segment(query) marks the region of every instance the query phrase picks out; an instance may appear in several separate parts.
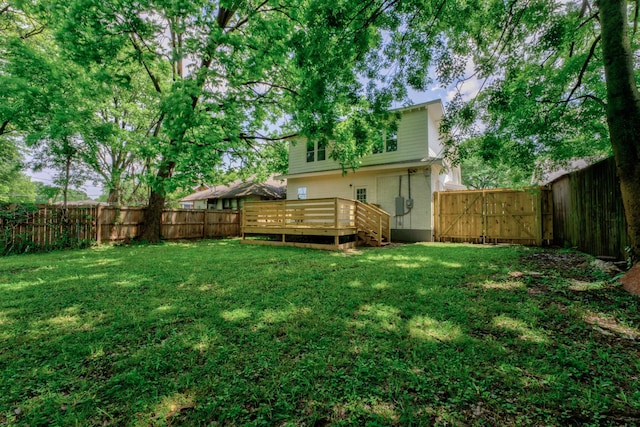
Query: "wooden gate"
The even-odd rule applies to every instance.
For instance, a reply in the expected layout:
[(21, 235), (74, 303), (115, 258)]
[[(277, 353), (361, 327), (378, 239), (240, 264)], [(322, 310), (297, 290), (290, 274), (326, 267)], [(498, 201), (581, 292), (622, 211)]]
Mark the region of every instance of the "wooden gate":
[(513, 243), (529, 245), (541, 245), (553, 241), (552, 195), (549, 189), (540, 187), (523, 190), (500, 189), (434, 192), (434, 229), (436, 241), (470, 242), (481, 243)]

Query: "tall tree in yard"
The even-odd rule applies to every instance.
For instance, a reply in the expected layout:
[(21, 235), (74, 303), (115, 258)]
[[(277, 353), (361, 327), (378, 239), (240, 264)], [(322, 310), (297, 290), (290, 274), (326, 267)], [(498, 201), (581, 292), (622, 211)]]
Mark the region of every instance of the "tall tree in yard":
[[(151, 189), (142, 240), (159, 241), (161, 215), (167, 194), (179, 186), (188, 185), (220, 164), (255, 164), (261, 162), (265, 147), (294, 134), (336, 139), (333, 156), (347, 166), (354, 165), (371, 143), (367, 137), (378, 133), (376, 123), (383, 115), (373, 114), (386, 110), (391, 100), (406, 89), (396, 84), (396, 93), (378, 89), (376, 72), (367, 74), (368, 86), (357, 78), (369, 71), (367, 53), (382, 42), (381, 28), (395, 29), (403, 22), (386, 13), (402, 3), (392, 0), (375, 0), (362, 5), (344, 0), (185, 1), (181, 2), (154, 0), (135, 2), (77, 0), (70, 2), (58, 2), (60, 25), (59, 39), (74, 60), (87, 66), (111, 63), (128, 51), (128, 60), (144, 71), (162, 103), (144, 149), (155, 173), (147, 178)], [(271, 124), (279, 123), (283, 131), (273, 135)]]
[[(599, 0), (600, 19), (602, 27), (602, 48), (607, 88), (607, 119), (619, 177), (633, 254), (637, 262), (640, 258), (640, 99), (634, 69), (633, 55), (628, 34), (629, 26), (627, 15), (628, 2), (617, 0)], [(638, 13), (636, 9), (634, 32), (637, 25)], [(636, 3), (637, 9), (640, 5)]]

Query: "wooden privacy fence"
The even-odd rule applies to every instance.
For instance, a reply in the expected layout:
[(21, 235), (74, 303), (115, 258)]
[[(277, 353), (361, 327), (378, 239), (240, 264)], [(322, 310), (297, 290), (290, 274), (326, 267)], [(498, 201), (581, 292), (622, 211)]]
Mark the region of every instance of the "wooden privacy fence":
[(77, 246), (96, 239), (95, 228), (95, 207), (80, 207), (69, 209), (65, 212), (60, 207), (43, 205), (35, 208), (18, 205), (4, 207), (3, 214), (0, 218), (1, 241), (5, 248), (1, 248), (0, 253), (9, 253), (15, 250), (23, 252), (32, 248), (51, 248), (69, 246)]
[(486, 243), (515, 243), (529, 245), (540, 245), (551, 242), (553, 238), (552, 196), (549, 189), (540, 187), (523, 190), (498, 189), (438, 192), (434, 193), (434, 223), (435, 241), (444, 241)]
[[(237, 211), (221, 211), (182, 209), (168, 209), (163, 211), (161, 232), (164, 240), (193, 239), (202, 238), (231, 237), (240, 236), (241, 213)], [(140, 233), (143, 222), (145, 208), (133, 208), (97, 207), (96, 212), (96, 238), (97, 242), (120, 241), (134, 238)]]
[[(78, 242), (85, 241), (110, 242), (131, 239), (138, 235), (143, 224), (144, 208), (124, 207), (107, 207), (97, 206), (68, 208), (65, 216), (61, 207), (43, 205), (34, 211), (21, 214), (17, 221), (10, 223), (5, 220), (0, 220), (0, 227), (6, 242), (13, 242), (17, 240), (28, 241), (33, 247), (48, 248), (59, 245), (62, 238)], [(168, 240), (225, 237), (232, 237), (241, 235), (241, 213), (237, 211), (219, 211), (180, 209), (163, 210), (162, 238)]]
[(573, 247), (596, 256), (610, 256), (625, 260), (629, 256), (625, 249), (630, 243), (620, 188), (614, 158), (609, 158), (586, 168), (563, 176), (552, 182), (554, 219), (554, 240), (557, 245)]

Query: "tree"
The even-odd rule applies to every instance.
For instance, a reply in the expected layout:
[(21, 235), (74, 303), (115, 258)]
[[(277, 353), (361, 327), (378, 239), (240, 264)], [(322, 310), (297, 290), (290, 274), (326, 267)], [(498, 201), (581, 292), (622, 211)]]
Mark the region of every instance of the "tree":
[[(145, 72), (162, 102), (148, 143), (143, 144), (154, 176), (146, 175), (151, 189), (142, 239), (153, 242), (160, 238), (160, 221), (167, 194), (181, 186), (187, 186), (216, 166), (223, 164), (255, 165), (264, 162), (265, 154), (277, 154), (274, 143), (296, 134), (336, 140), (333, 156), (347, 167), (357, 166), (357, 158), (369, 150), (373, 139), (378, 138), (378, 124), (394, 96), (392, 91), (377, 90), (376, 73), (370, 72), (369, 63), (382, 67), (377, 58), (367, 57), (369, 51), (383, 42), (382, 30), (396, 28), (403, 23), (388, 12), (401, 6), (399, 1), (377, 0), (361, 5), (343, 0), (273, 1), (187, 1), (178, 3), (167, 1), (124, 2), (87, 0), (58, 3), (58, 38), (71, 58), (83, 65), (108, 64), (125, 55)], [(276, 134), (268, 123), (280, 123), (285, 132)], [(365, 86), (357, 77), (364, 74), (371, 84)]]
[(534, 170), (533, 163), (527, 165), (513, 165), (507, 160), (508, 156), (493, 152), (490, 156), (482, 156), (485, 152), (479, 146), (483, 141), (482, 139), (470, 138), (458, 146), (458, 152), (461, 159), (461, 167), (463, 184), (474, 189), (498, 188), (505, 187), (509, 188), (530, 186)]
[(84, 123), (80, 131), (83, 141), (78, 150), (79, 157), (100, 178), (107, 191), (107, 202), (118, 205), (137, 199), (136, 194), (143, 186), (140, 176), (144, 174), (145, 167), (143, 155), (145, 143), (149, 143), (149, 136), (153, 133), (159, 113), (160, 99), (154, 91), (150, 81), (123, 58), (112, 63), (109, 68), (104, 66), (89, 72), (91, 81), (96, 82), (84, 91), (83, 98), (91, 103), (92, 118)]
[[(614, 152), (628, 227), (633, 257), (637, 262), (640, 258), (640, 98), (635, 77), (633, 55), (628, 34), (627, 1), (599, 0), (602, 30), (602, 48), (607, 89), (607, 117), (612, 145)], [(638, 14), (636, 9), (634, 32), (637, 25)]]

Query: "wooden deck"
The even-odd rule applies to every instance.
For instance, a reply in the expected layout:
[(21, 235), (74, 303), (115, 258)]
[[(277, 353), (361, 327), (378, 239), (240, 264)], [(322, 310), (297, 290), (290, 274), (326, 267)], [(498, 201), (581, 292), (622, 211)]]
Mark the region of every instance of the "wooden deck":
[[(353, 247), (360, 243), (364, 243), (374, 246), (381, 246), (390, 240), (390, 215), (377, 207), (353, 200), (338, 198), (326, 198), (324, 199), (287, 200), (246, 202), (243, 209), (242, 232), (242, 243), (281, 245), (337, 250)], [(271, 236), (273, 240), (266, 240), (263, 236)], [(325, 242), (317, 242), (324, 238)], [(259, 237), (254, 240), (249, 237)]]

